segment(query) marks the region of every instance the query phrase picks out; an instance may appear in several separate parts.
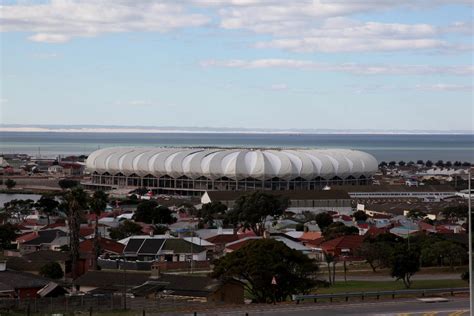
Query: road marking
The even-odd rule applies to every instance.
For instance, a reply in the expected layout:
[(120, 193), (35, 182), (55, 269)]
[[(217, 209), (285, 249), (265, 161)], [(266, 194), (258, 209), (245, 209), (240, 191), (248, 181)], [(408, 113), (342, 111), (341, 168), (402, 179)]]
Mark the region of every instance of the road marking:
[(466, 310), (463, 310), (461, 311), (457, 311), (449, 314), (449, 316), (460, 316), (470, 311)]

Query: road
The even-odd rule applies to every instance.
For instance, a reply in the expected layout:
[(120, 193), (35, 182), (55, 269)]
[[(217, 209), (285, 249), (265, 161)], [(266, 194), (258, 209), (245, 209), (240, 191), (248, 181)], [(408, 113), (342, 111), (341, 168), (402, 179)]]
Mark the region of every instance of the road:
[[(330, 316), (335, 315), (362, 316), (375, 315), (380, 316), (384, 315), (389, 316), (408, 316), (412, 315), (421, 316), (465, 316), (469, 315), (469, 302), (468, 298), (451, 298), (448, 302), (430, 303), (425, 303), (414, 298), (412, 299), (402, 299), (390, 301), (343, 303), (326, 304), (316, 303), (295, 304), (256, 306), (249, 306), (245, 308), (240, 308), (232, 310), (211, 310), (199, 312), (195, 315), (203, 316), (227, 315), (231, 316), (236, 315), (244, 316), (245, 315), (251, 316), (256, 315), (314, 316)], [(186, 315), (194, 315), (193, 313)]]
[[(441, 273), (439, 274), (415, 274), (412, 278), (412, 280), (453, 280), (460, 279), (460, 273)], [(348, 281), (392, 281), (395, 279), (388, 275), (372, 274), (367, 274), (365, 275), (348, 275), (347, 278)], [(344, 277), (343, 273), (338, 273), (340, 274), (336, 274), (336, 280), (343, 281)], [(322, 274), (323, 279), (325, 278), (324, 274)]]

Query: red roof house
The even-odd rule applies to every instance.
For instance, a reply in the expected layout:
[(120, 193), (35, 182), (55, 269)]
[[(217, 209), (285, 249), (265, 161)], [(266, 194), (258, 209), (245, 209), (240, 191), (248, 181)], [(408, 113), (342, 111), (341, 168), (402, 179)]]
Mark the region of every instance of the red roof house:
[(322, 243), (320, 246), (325, 252), (330, 253), (336, 256), (344, 256), (353, 257), (357, 249), (361, 246), (365, 236), (357, 235), (345, 235), (347, 236), (342, 236)]

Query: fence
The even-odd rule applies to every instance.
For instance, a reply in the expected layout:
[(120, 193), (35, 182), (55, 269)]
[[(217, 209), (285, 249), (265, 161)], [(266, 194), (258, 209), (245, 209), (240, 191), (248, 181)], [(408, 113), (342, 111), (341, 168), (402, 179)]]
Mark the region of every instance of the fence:
[[(125, 263), (120, 260), (106, 259), (98, 258), (98, 265), (103, 269), (116, 270), (125, 268), (127, 270), (150, 271), (152, 266), (156, 262), (152, 261), (125, 261)], [(191, 270), (191, 262), (159, 262), (159, 264), (161, 271), (174, 270)], [(192, 264), (194, 269), (200, 270), (201, 269), (209, 269), (210, 265), (210, 261), (194, 261)]]
[(39, 312), (44, 313), (66, 313), (74, 311), (91, 312), (117, 310), (121, 309), (140, 310), (151, 310), (155, 311), (166, 310), (175, 310), (186, 309), (194, 307), (202, 308), (212, 306), (210, 303), (168, 297), (164, 298), (149, 299), (142, 297), (124, 297), (121, 295), (87, 295), (83, 296), (71, 296), (52, 298), (43, 298), (21, 299), (4, 298), (0, 299), (0, 311), (16, 311), (25, 312), (26, 314)]
[(293, 295), (292, 300), (299, 304), (300, 301), (311, 299), (315, 302), (319, 299), (326, 299), (331, 302), (335, 299), (345, 299), (346, 302), (352, 297), (360, 298), (362, 300), (369, 297), (376, 297), (376, 299), (380, 299), (381, 296), (391, 296), (393, 300), (395, 296), (412, 295), (420, 295), (424, 296), (428, 294), (433, 294), (450, 293), (452, 296), (456, 293), (464, 293), (469, 292), (469, 288), (440, 288), (438, 289), (411, 289), (405, 290), (385, 291), (363, 292), (352, 292), (333, 294), (323, 294), (301, 295)]

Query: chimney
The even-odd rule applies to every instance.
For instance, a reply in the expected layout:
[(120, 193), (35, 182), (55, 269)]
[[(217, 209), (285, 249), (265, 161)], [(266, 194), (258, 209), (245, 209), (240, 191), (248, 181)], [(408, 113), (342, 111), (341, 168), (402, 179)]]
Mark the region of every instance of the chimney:
[(151, 269), (151, 278), (153, 279), (157, 279), (159, 278), (161, 274), (160, 263), (156, 261), (152, 264)]
[(5, 261), (1, 261), (0, 264), (0, 272), (6, 271), (7, 266), (7, 262)]

